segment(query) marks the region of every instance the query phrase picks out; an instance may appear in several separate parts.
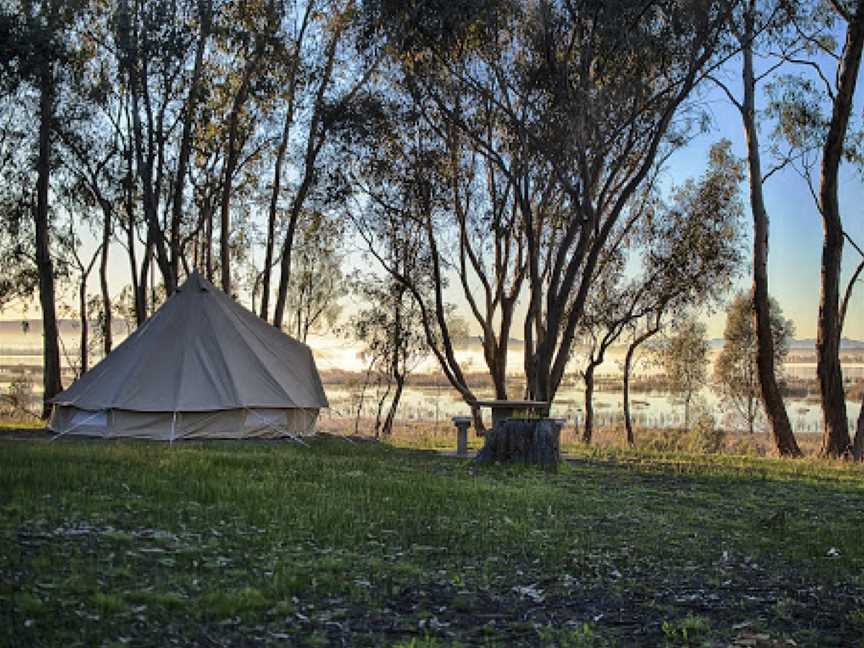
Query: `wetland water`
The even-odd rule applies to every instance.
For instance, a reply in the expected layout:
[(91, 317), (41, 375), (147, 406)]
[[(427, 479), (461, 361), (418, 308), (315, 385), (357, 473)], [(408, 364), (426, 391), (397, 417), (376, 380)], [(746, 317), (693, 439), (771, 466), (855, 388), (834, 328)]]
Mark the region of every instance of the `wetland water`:
[[(455, 390), (443, 386), (439, 387), (407, 387), (404, 392), (398, 418), (403, 420), (446, 421), (452, 416), (468, 414), (468, 408)], [(668, 393), (656, 392), (631, 392), (631, 414), (635, 425), (639, 427), (677, 427), (683, 425), (683, 402)], [(795, 433), (819, 433), (821, 429), (821, 411), (818, 400), (786, 398), (787, 410)], [(604, 426), (623, 422), (623, 396), (621, 391), (594, 391), (595, 423)], [(566, 387), (560, 389), (552, 410), (552, 416), (566, 417), (568, 422), (581, 426), (584, 415), (584, 395), (580, 389)], [(325, 386), (332, 409), (326, 416), (353, 417), (356, 412), (359, 389), (352, 389), (344, 385)], [(734, 427), (734, 419), (724, 420), (718, 397), (711, 389), (704, 389), (700, 394), (720, 422)], [(362, 411), (362, 416), (374, 417), (377, 405), (374, 389), (369, 388)], [(847, 411), (852, 431), (860, 410), (860, 403), (847, 401)], [(478, 398), (485, 399), (495, 398), (492, 390), (477, 390)]]
[[(402, 420), (439, 421), (467, 413), (467, 407), (457, 392), (449, 387), (443, 379), (438, 387), (406, 387), (397, 417)], [(666, 392), (635, 392), (631, 393), (631, 410), (635, 425), (642, 427), (678, 427), (683, 423), (683, 403)], [(22, 335), (12, 339), (0, 339), (0, 392), (6, 392), (12, 379), (24, 369), (34, 372), (41, 364), (41, 354), (31, 339), (22, 340)], [(558, 393), (552, 412), (554, 416), (567, 417), (569, 423), (581, 425), (584, 415), (584, 397), (581, 381), (576, 377), (575, 368)], [(812, 396), (805, 398), (787, 398), (787, 410), (796, 433), (818, 433), (821, 429), (821, 413), (818, 398)], [(314, 349), (319, 368), (326, 375), (327, 369), (340, 368), (358, 373), (358, 384), (363, 366), (357, 361), (356, 350), (344, 347), (338, 348), (314, 340), (309, 342)], [(351, 418), (356, 414), (359, 388), (344, 384), (328, 384), (324, 381), (331, 407), (324, 417)], [(594, 394), (595, 420), (599, 426), (611, 425), (622, 421), (623, 396), (621, 391), (598, 391)], [(718, 396), (711, 388), (705, 388), (700, 394), (720, 423), (729, 428), (737, 427), (737, 419), (724, 416)], [(785, 374), (791, 378), (809, 379), (815, 377), (815, 363), (790, 362), (785, 365)], [(613, 351), (598, 378), (614, 379), (620, 377), (620, 359)], [(853, 382), (864, 379), (864, 362), (844, 362), (844, 379)], [(457, 354), (473, 371), (484, 367), (481, 355), (470, 349)], [(374, 388), (368, 388), (361, 415), (374, 417), (377, 404)], [(861, 407), (860, 402), (846, 401), (850, 427), (854, 427)], [(480, 389), (476, 391), (479, 398), (488, 399), (494, 397), (491, 390)], [(436, 370), (434, 363), (424, 362), (419, 371)], [(39, 377), (34, 375), (34, 398), (39, 392)], [(515, 353), (509, 366), (519, 366), (521, 358)], [(657, 373), (650, 368), (641, 368), (633, 374)], [(70, 383), (70, 371), (64, 377), (64, 384)]]

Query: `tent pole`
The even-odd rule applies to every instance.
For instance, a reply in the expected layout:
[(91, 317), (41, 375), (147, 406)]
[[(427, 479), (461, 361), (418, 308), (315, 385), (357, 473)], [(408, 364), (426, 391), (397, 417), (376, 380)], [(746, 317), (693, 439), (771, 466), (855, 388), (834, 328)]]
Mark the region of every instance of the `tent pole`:
[[(257, 412), (247, 407), (242, 407), (246, 412), (260, 419), (265, 428), (271, 429), (275, 431), (297, 443), (306, 447), (310, 447), (300, 437), (288, 431), (286, 427), (280, 428), (271, 424)], [(244, 435), (245, 437), (245, 430)]]
[(87, 424), (91, 420), (98, 416), (103, 411), (95, 411), (83, 421), (62, 432), (56, 434), (48, 441), (51, 442), (64, 435), (70, 433), (74, 430)]

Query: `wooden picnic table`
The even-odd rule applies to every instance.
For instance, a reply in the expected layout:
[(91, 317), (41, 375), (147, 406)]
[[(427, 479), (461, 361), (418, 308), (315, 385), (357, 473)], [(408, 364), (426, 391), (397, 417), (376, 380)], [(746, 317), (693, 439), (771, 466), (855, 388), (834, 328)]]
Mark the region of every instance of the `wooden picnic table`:
[[(481, 400), (471, 404), (481, 408), (491, 408), (493, 429), (502, 421), (510, 418), (514, 418), (517, 413), (527, 413), (531, 416), (525, 418), (543, 419), (548, 418), (550, 403), (546, 401), (522, 400)], [(457, 456), (467, 456), (467, 442), (468, 430), (472, 423), (472, 416), (454, 416), (452, 420), (457, 429)], [(551, 446), (555, 453), (560, 453), (560, 431), (566, 419), (551, 419), (553, 426), (554, 442)], [(551, 462), (556, 463), (557, 459)]]
[(520, 400), (477, 400), (474, 404), (479, 407), (487, 407), (491, 409), (493, 427), (500, 421), (508, 418), (512, 418), (516, 412), (528, 412), (533, 415), (539, 416), (548, 416), (550, 404), (548, 401)]

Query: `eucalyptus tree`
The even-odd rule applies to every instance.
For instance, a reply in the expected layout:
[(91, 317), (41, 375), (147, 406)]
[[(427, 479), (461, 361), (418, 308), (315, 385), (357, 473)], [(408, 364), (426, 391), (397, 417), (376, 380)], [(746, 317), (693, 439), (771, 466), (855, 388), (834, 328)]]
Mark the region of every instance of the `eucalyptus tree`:
[[(839, 356), (842, 331), (840, 296), (840, 282), (844, 234), (838, 198), (838, 179), (840, 163), (844, 155), (845, 143), (864, 46), (864, 0), (853, 2), (835, 2), (831, 4), (847, 25), (846, 36), (837, 65), (836, 88), (831, 97), (831, 116), (823, 144), (820, 168), (819, 204), (824, 234), (822, 251), (819, 314), (817, 328), (817, 372), (822, 396), (823, 428), (822, 455), (839, 456), (850, 452), (850, 443), (841, 365)], [(858, 459), (864, 459), (864, 438), (855, 440), (854, 449)]]
[(623, 225), (624, 240), (612, 248), (618, 250), (612, 258), (602, 260), (601, 275), (592, 287), (580, 327), (582, 338), (590, 341), (588, 363), (583, 372), (586, 388), (586, 423), (583, 429), (583, 442), (591, 441), (591, 396), (594, 370), (603, 362), (607, 350), (629, 331), (633, 334), (626, 351), (623, 369), (625, 425), (628, 443), (633, 446), (635, 441), (630, 414), (630, 375), (636, 349), (661, 330), (665, 319), (695, 309), (709, 308), (721, 298), (740, 269), (742, 261), (741, 246), (742, 206), (740, 196), (740, 184), (743, 179), (740, 162), (731, 155), (730, 142), (724, 140), (711, 147), (707, 169), (701, 177), (688, 180), (673, 190), (670, 203), (666, 205), (649, 186), (637, 199), (638, 209), (632, 209)]
[(205, 52), (212, 33), (213, 3), (208, 0), (133, 2), (118, 0), (114, 48), (128, 93), (126, 112), (132, 145), (135, 180), (139, 189), (147, 232), (143, 256), (146, 261), (153, 250), (168, 295), (176, 289), (182, 252), (182, 214), (186, 205), (184, 187), (191, 151), (194, 120), (200, 116), (200, 104), (203, 100), (202, 79)]
[[(416, 93), (467, 140), (471, 141), (510, 183), (523, 234), (526, 267), (527, 315), (523, 323), (527, 393), (537, 400), (552, 401), (562, 379), (599, 261), (612, 243), (615, 229), (626, 216), (631, 200), (650, 173), (664, 144), (674, 146), (687, 140), (682, 136), (694, 123), (686, 104), (694, 89), (722, 58), (726, 23), (733, 2), (657, 3), (625, 2), (557, 3), (552, 1), (526, 4), (517, 2), (419, 3), (370, 3), (368, 10), (382, 27), (387, 44), (405, 66)], [(545, 218), (545, 204), (532, 198), (537, 185), (521, 177), (529, 164), (543, 172), (542, 177), (553, 184), (556, 207), (553, 218)], [(476, 113), (488, 109), (495, 111), (498, 137), (492, 142), (485, 141)]]
[[(350, 127), (338, 133), (347, 162), (335, 179), (358, 232), (373, 260), (415, 300), (429, 351), (435, 356), (450, 383), (472, 409), (478, 429), (483, 429), (475, 394), (456, 352), (457, 336), (452, 329), (450, 294), (463, 298), (481, 335), (484, 358), (498, 398), (507, 398), (507, 353), (518, 300), (526, 274), (524, 236), (511, 182), (486, 156), (483, 150), (450, 126), (408, 86), (398, 67), (387, 67), (389, 81), (384, 101), (371, 96)], [(490, 112), (480, 112), (486, 139), (493, 141), (497, 129)], [(539, 188), (536, 195), (554, 206), (547, 183)], [(415, 260), (406, 266), (405, 254)]]
[(584, 384), (584, 404), (585, 414), (583, 423), (582, 442), (590, 445), (592, 439), (594, 414), (593, 401), (595, 369), (604, 362), (606, 352), (618, 339), (629, 323), (641, 315), (636, 310), (639, 306), (640, 290), (624, 283), (623, 275), (625, 257), (617, 250), (611, 257), (602, 260), (599, 271), (599, 277), (595, 280), (580, 323), (580, 338), (587, 347), (587, 361), (580, 373)]
[(740, 184), (743, 178), (740, 162), (732, 156), (730, 141), (724, 140), (711, 147), (706, 172), (697, 179), (690, 179), (674, 189), (669, 204), (656, 200), (650, 207), (650, 217), (644, 219), (636, 233), (634, 247), (641, 259), (640, 270), (634, 281), (634, 289), (640, 303), (633, 311), (638, 317), (633, 318), (628, 327), (633, 332), (625, 356), (623, 371), (624, 393), (624, 418), (628, 445), (636, 445), (630, 413), (630, 376), (636, 350), (661, 331), (666, 320), (680, 318), (685, 312), (709, 308), (721, 299), (740, 270), (743, 262), (741, 225), (743, 209), (740, 196)]
[[(90, 13), (86, 34), (94, 49), (92, 57), (81, 68), (76, 92), (69, 97), (63, 121), (58, 127), (58, 160), (65, 199), (73, 203), (77, 209), (75, 216), (88, 223), (98, 241), (98, 271), (101, 303), (100, 338), (103, 353), (107, 355), (113, 348), (112, 319), (112, 305), (108, 273), (110, 251), (115, 241), (115, 229), (124, 200), (124, 171), (122, 119), (123, 101), (122, 87), (114, 81), (120, 71), (116, 59), (107, 48), (110, 32), (110, 12), (100, 8)], [(80, 271), (85, 267), (77, 255), (73, 255)]]
[(732, 19), (733, 32), (740, 46), (742, 96), (737, 96), (730, 84), (716, 76), (711, 78), (724, 92), (741, 116), (747, 147), (747, 162), (749, 177), (749, 199), (753, 222), (753, 265), (752, 314), (756, 336), (756, 363), (761, 396), (775, 445), (781, 455), (800, 455), (776, 378), (774, 340), (771, 334), (767, 265), (769, 233), (769, 215), (765, 205), (763, 187), (766, 180), (784, 165), (784, 161), (764, 172), (761, 152), (756, 97), (758, 85), (777, 73), (778, 65), (770, 65), (766, 71), (757, 74), (754, 67), (754, 54), (773, 51), (778, 61), (802, 55), (807, 46), (806, 41), (797, 34), (786, 10), (792, 5), (782, 2), (759, 2), (755, 0), (746, 0)]
[[(726, 403), (745, 423), (749, 433), (753, 434), (756, 420), (759, 414), (759, 400), (760, 386), (758, 372), (758, 352), (757, 337), (752, 315), (752, 295), (739, 291), (728, 305), (726, 324), (724, 330), (724, 344), (714, 364), (714, 381)], [(794, 326), (791, 321), (784, 318), (779, 305), (773, 298), (769, 302), (774, 369), (777, 374), (775, 380), (779, 383), (783, 363), (789, 351), (789, 343), (794, 333)]]
[(219, 52), (213, 65), (218, 72), (217, 88), (212, 97), (217, 103), (210, 118), (222, 125), (220, 141), (223, 147), (219, 205), (220, 223), (220, 274), (222, 291), (232, 295), (231, 256), (232, 221), (231, 214), (237, 203), (234, 183), (242, 166), (256, 155), (255, 148), (263, 145), (256, 136), (257, 124), (266, 120), (267, 113), (271, 111), (277, 85), (281, 81), (273, 63), (281, 63), (284, 59), (283, 49), (285, 44), (281, 32), (284, 19), (283, 3), (272, 0), (261, 0), (254, 2), (228, 2), (222, 10), (216, 41)]
[(300, 340), (305, 342), (310, 332), (318, 328), (326, 321), (332, 329), (341, 313), (340, 300), (347, 295), (346, 279), (343, 273), (341, 248), (342, 236), (340, 223), (319, 212), (305, 212), (300, 226), (299, 235), (295, 243), (295, 267), (288, 293), (288, 306), (291, 313), (290, 330)]
[(281, 207), (288, 150), (303, 89), (306, 87), (307, 67), (306, 61), (310, 29), (314, 29), (314, 12), (317, 6), (316, 0), (307, 0), (302, 8), (296, 3), (291, 3), (292, 13), (285, 18), (285, 27), (282, 66), (284, 90), (275, 113), (281, 120), (281, 127), (273, 158), (273, 173), (269, 192), (264, 261), (261, 273), (261, 293), (260, 316), (265, 322), (269, 319), (272, 270), (278, 260), (274, 258), (276, 242), (279, 237), (279, 217), (284, 211)]
[(690, 414), (690, 407), (694, 397), (707, 382), (708, 347), (705, 325), (691, 318), (686, 318), (675, 325), (671, 333), (662, 342), (658, 350), (659, 358), (671, 391), (681, 395), (684, 405), (684, 429), (689, 432)]
[[(79, 338), (79, 363), (76, 374), (76, 379), (88, 371), (90, 366), (90, 301), (88, 297), (87, 286), (89, 277), (102, 252), (102, 244), (98, 244), (88, 257), (82, 254), (81, 243), (76, 227), (77, 214), (80, 213), (78, 205), (74, 212), (70, 213), (67, 217), (68, 223), (68, 231), (65, 238), (65, 248), (77, 277), (77, 311), (80, 337)], [(73, 206), (67, 204), (67, 209)]]
[[(58, 126), (61, 122), (66, 94), (74, 85), (81, 67), (90, 55), (81, 34), (87, 22), (83, 0), (70, 2), (22, 0), (3, 4), (0, 10), (6, 53), (3, 69), (3, 82), (9, 90), (18, 90), (3, 97), (4, 118), (14, 113), (21, 138), (19, 144), (24, 150), (25, 167), (18, 170), (21, 181), (18, 196), (12, 199), (16, 209), (12, 210), (13, 228), (19, 239), (15, 246), (21, 253), (18, 258), (31, 258), (38, 278), (38, 291), (43, 323), (43, 417), (50, 413), (50, 399), (62, 389), (55, 293), (55, 267), (53, 253), (52, 173), (54, 169)], [(32, 244), (22, 238), (29, 230)], [(24, 104), (9, 102), (13, 97)]]
[[(770, 0), (747, 0), (734, 15), (731, 30), (739, 44), (739, 56), (741, 91), (736, 93), (732, 84), (718, 75), (712, 78), (740, 114), (746, 139), (751, 208), (754, 228), (753, 259), (753, 314), (757, 339), (757, 364), (761, 395), (775, 445), (781, 455), (800, 455), (775, 377), (767, 269), (769, 218), (762, 189), (767, 180), (786, 167), (797, 170), (807, 182), (817, 204), (821, 205), (825, 197), (817, 195), (814, 176), (819, 150), (825, 148), (829, 122), (821, 116), (822, 104), (835, 98), (840, 87), (827, 81), (830, 74), (823, 60), (850, 60), (854, 47), (838, 55), (834, 32), (838, 20), (850, 19), (854, 13), (852, 3), (836, 2), (794, 3)], [(826, 432), (843, 430), (837, 442), (832, 442), (830, 454), (848, 442), (842, 397), (836, 398), (839, 381), (839, 341), (845, 307), (841, 304), (839, 326), (835, 314), (838, 303), (824, 309), (820, 308), (820, 331), (820, 385), (828, 399), (824, 406)], [(826, 227), (826, 251), (823, 255), (823, 298), (836, 303), (839, 287), (826, 290), (826, 284), (839, 284), (839, 260), (842, 253), (842, 234), (838, 252), (833, 241), (843, 229), (828, 200), (828, 213), (820, 207)], [(760, 145), (758, 89), (764, 87), (769, 98), (764, 115), (774, 127), (773, 147)], [(829, 174), (821, 177), (830, 185), (830, 175), (836, 175), (836, 162), (822, 156)], [(854, 281), (853, 276), (846, 293), (845, 304)], [(766, 61), (758, 70), (754, 61)], [(850, 90), (850, 80), (847, 74), (846, 90)], [(864, 259), (857, 272), (864, 270)], [(832, 137), (843, 139), (837, 131)]]
[(286, 111), (286, 122), (303, 115), (302, 123), (297, 123), (298, 136), (295, 142), (298, 152), (295, 171), (297, 180), (292, 189), (287, 211), (287, 225), (283, 239), (278, 247), (279, 273), (272, 322), (274, 326), (281, 327), (285, 319), (292, 268), (292, 255), (295, 237), (302, 213), (314, 203), (325, 203), (327, 198), (323, 195), (325, 174), (321, 172), (322, 153), (333, 131), (346, 123), (380, 63), (381, 56), (364, 57), (356, 55), (351, 35), (358, 29), (357, 6), (355, 0), (331, 0), (315, 4), (312, 16), (317, 19), (315, 33), (302, 48), (306, 58), (303, 67), (305, 81), (302, 85), (303, 97), (289, 97), (297, 106)]
[[(850, 123), (853, 119), (853, 103), (864, 45), (864, 1), (822, 1), (796, 8), (787, 18), (805, 56), (797, 58), (786, 56), (783, 61), (797, 65), (799, 70), (781, 76), (768, 86), (768, 113), (775, 123), (774, 135), (776, 145), (786, 150), (782, 163), (796, 170), (806, 182), (820, 215), (824, 233), (820, 269), (820, 298), (817, 325), (817, 375), (820, 387), (823, 418), (822, 454), (826, 456), (844, 456), (854, 449), (849, 433), (840, 357), (840, 344), (843, 322), (854, 279), (864, 270), (864, 264), (859, 265), (842, 297), (841, 284), (844, 241), (850, 238), (844, 228), (838, 193), (838, 181), (843, 160), (860, 166), (863, 159), (859, 149), (860, 133), (850, 131)], [(845, 32), (842, 45), (834, 38), (838, 31)], [(864, 437), (860, 445), (864, 452)]]
[[(375, 424), (375, 434), (387, 436), (391, 434), (405, 384), (410, 374), (428, 353), (425, 336), (416, 301), (412, 298), (405, 285), (387, 274), (379, 275), (366, 273), (354, 282), (354, 291), (362, 300), (363, 306), (349, 320), (348, 329), (354, 339), (362, 345), (362, 356), (386, 387), (379, 398)], [(410, 263), (407, 246), (398, 246), (398, 253), (403, 255), (401, 262), (403, 269)], [(388, 408), (383, 412), (385, 403)]]
[(196, 123), (201, 120), (201, 106), (206, 98), (205, 83), (205, 55), (214, 30), (215, 10), (213, 0), (197, 0), (197, 31), (191, 68), (191, 74), (188, 78), (188, 92), (180, 113), (181, 129), (177, 159), (170, 191), (170, 267), (173, 281), (178, 282), (180, 259), (183, 254), (183, 245), (181, 241), (181, 229), (183, 222), (183, 214), (188, 204), (185, 191), (187, 178), (191, 171), (191, 159), (195, 145)]

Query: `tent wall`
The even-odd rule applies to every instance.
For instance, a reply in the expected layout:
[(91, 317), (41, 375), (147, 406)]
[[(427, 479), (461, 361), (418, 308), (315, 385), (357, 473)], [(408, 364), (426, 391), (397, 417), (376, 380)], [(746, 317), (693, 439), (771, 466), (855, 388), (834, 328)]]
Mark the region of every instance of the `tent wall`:
[(286, 436), (301, 436), (313, 434), (319, 410), (310, 408), (302, 409), (271, 409), (257, 408), (188, 413), (154, 412), (137, 412), (124, 410), (90, 411), (68, 406), (55, 406), (49, 426), (51, 430), (60, 435), (76, 435), (106, 438), (139, 438), (169, 441), (173, 440), (275, 438)]

